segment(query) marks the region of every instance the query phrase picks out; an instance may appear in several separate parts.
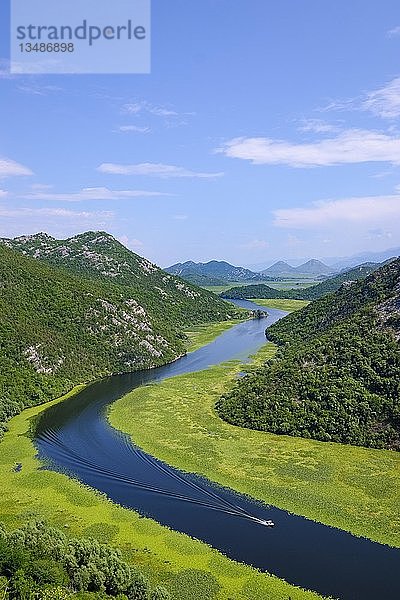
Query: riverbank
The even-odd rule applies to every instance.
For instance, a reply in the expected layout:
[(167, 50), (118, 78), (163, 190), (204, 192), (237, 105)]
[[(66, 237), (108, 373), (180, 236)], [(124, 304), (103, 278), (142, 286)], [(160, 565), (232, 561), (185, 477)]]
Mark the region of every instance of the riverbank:
[[(400, 501), (400, 454), (391, 452), (275, 435), (234, 427), (220, 420), (213, 408), (218, 397), (231, 386), (243, 366), (236, 363), (229, 363), (200, 372), (181, 376), (134, 390), (111, 407), (109, 419), (113, 426), (131, 435), (134, 443), (150, 454), (180, 469), (201, 474), (211, 480), (283, 509), (385, 544), (400, 547), (400, 522), (398, 518), (398, 508)], [(256, 362), (272, 356), (276, 348), (269, 343), (256, 355)]]
[(301, 309), (309, 304), (309, 302), (304, 300), (282, 299), (252, 299), (251, 301), (256, 303), (262, 306), (273, 308), (290, 312)]
[(317, 600), (321, 597), (315, 593), (299, 589), (273, 576), (258, 572), (250, 567), (232, 561), (203, 543), (171, 530), (109, 501), (101, 494), (60, 473), (44, 470), (42, 464), (36, 457), (36, 449), (29, 435), (32, 420), (54, 404), (70, 399), (86, 386), (79, 386), (63, 397), (46, 404), (25, 410), (9, 422), (9, 430), (0, 444), (0, 475), (2, 479), (2, 495), (0, 501), (1, 519), (10, 530), (34, 518), (45, 519), (51, 524), (64, 528), (67, 533), (76, 536), (95, 537), (101, 541), (121, 548), (125, 559), (142, 570), (153, 584), (161, 583), (171, 590), (179, 586), (180, 594), (179, 600), (191, 600), (194, 585), (198, 600), (209, 600), (206, 589), (220, 589), (215, 597), (219, 600), (285, 600), (289, 597), (293, 600)]

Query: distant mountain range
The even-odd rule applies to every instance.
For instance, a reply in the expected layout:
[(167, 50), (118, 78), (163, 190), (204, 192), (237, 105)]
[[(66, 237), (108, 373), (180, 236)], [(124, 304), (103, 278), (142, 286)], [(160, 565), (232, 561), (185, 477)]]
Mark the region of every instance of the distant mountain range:
[(234, 282), (257, 281), (263, 280), (266, 281), (275, 279), (262, 274), (254, 272), (246, 268), (234, 266), (224, 261), (219, 261), (213, 260), (206, 263), (196, 263), (192, 261), (188, 261), (183, 263), (178, 263), (165, 269), (166, 272), (181, 277), (186, 280), (199, 285), (223, 285), (227, 282)]
[(283, 261), (278, 261), (261, 273), (268, 276), (284, 277), (287, 276), (294, 277), (292, 276), (308, 275), (306, 276), (312, 275), (316, 276), (321, 275), (329, 275), (336, 271), (334, 268), (330, 267), (316, 259), (311, 259), (305, 263), (295, 267)]
[(233, 287), (220, 294), (221, 298), (238, 299), (255, 299), (259, 298), (268, 299), (294, 299), (312, 301), (338, 290), (343, 286), (348, 286), (359, 280), (363, 279), (378, 269), (382, 264), (367, 263), (359, 266), (326, 279), (317, 284), (305, 289), (301, 289), (277, 290), (263, 283), (252, 285), (246, 285)]
[[(331, 272), (339, 272), (345, 269), (348, 269), (361, 264), (370, 263), (382, 263), (391, 258), (395, 258), (400, 256), (400, 247), (394, 247), (378, 252), (364, 252), (346, 257), (328, 257), (323, 259), (323, 264), (329, 267)], [(288, 259), (284, 258), (279, 261), (279, 263), (297, 268), (303, 263), (307, 264), (304, 258), (294, 258)], [(256, 272), (265, 272), (270, 268), (271, 262), (264, 262), (266, 263), (251, 264), (247, 265), (247, 268)], [(287, 273), (291, 273), (290, 269)]]
[(256, 272), (243, 267), (234, 266), (225, 261), (219, 261), (213, 260), (206, 263), (198, 263), (190, 261), (173, 265), (165, 269), (169, 273), (180, 277), (196, 285), (211, 286), (223, 285), (230, 282), (274, 281), (282, 278), (309, 277), (325, 277), (333, 274), (335, 270), (316, 259), (312, 259), (299, 266), (295, 267), (283, 261), (279, 261), (267, 269), (261, 272)]

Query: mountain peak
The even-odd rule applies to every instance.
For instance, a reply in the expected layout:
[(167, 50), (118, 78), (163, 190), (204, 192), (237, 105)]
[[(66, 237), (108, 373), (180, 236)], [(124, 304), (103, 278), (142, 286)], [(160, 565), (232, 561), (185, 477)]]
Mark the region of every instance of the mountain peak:
[(110, 234), (105, 231), (89, 231), (79, 234), (67, 239), (66, 242), (79, 243), (92, 243), (117, 242), (117, 240)]
[(47, 242), (56, 240), (55, 239), (55, 238), (44, 232), (39, 232), (35, 234), (19, 236), (14, 238), (13, 241), (19, 243), (27, 243), (37, 241), (43, 241)]
[(317, 259), (311, 259), (303, 264), (297, 267), (296, 270), (299, 274), (303, 273), (306, 274), (319, 275), (332, 273), (335, 270), (326, 265), (321, 261)]
[(287, 263), (283, 261), (278, 261), (272, 265), (268, 268), (263, 271), (262, 273), (268, 275), (275, 275), (293, 273), (297, 270), (296, 269)]

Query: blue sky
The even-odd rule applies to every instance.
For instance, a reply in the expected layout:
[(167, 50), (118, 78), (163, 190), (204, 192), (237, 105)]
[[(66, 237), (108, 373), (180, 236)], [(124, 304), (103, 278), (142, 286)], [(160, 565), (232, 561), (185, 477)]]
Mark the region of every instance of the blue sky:
[[(5, 70), (0, 77), (0, 235), (9, 237), (44, 230), (59, 238), (90, 229), (106, 229), (135, 251), (164, 266), (182, 260), (225, 259), (236, 264), (250, 264), (282, 258), (337, 257), (369, 250), (378, 251), (400, 245), (400, 14), (398, 0), (289, 0), (152, 0), (152, 71), (150, 75), (94, 75), (10, 76)], [(7, 20), (3, 7), (1, 56), (7, 57)]]

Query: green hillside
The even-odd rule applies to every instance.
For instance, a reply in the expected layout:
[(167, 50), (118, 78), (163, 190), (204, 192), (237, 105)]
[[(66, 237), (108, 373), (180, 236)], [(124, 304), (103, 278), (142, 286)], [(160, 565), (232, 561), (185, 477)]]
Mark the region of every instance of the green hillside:
[(221, 417), (233, 424), (276, 433), (379, 448), (400, 449), (400, 354), (399, 349), (400, 325), (400, 258), (360, 281), (343, 287), (338, 291), (314, 302), (270, 327), (267, 331), (268, 338), (282, 346), (276, 357), (254, 373), (240, 380), (232, 391), (221, 398), (217, 407)]
[(311, 301), (322, 297), (330, 293), (337, 291), (341, 286), (364, 278), (381, 266), (377, 264), (359, 265), (350, 270), (325, 280), (316, 285), (303, 289), (276, 290), (265, 284), (233, 287), (220, 294), (221, 298), (242, 299), (260, 298), (271, 299), (279, 298), (284, 299), (294, 299)]
[[(3, 429), (5, 421), (26, 407), (41, 403), (59, 395), (78, 383), (111, 373), (124, 372), (165, 364), (185, 352), (187, 339), (182, 330), (185, 325), (232, 318), (237, 312), (233, 306), (220, 300), (211, 293), (197, 289), (166, 274), (156, 267), (150, 268), (142, 258), (148, 275), (141, 274), (139, 268), (130, 271), (132, 285), (115, 283), (116, 278), (101, 274), (94, 278), (91, 262), (85, 271), (85, 257), (77, 258), (71, 271), (50, 265), (0, 245), (0, 422)], [(110, 269), (119, 268), (116, 257), (114, 262), (109, 261)], [(129, 265), (122, 263), (121, 269), (127, 277)], [(79, 275), (78, 263), (82, 268)]]
[(146, 259), (129, 250), (107, 232), (85, 232), (66, 240), (57, 240), (44, 233), (31, 236), (23, 236), (12, 240), (0, 239), (0, 243), (29, 256), (89, 279), (122, 285), (131, 288), (130, 294), (146, 309), (164, 315), (169, 314), (171, 320), (184, 325), (213, 320), (221, 320), (233, 315), (235, 311), (231, 305), (220, 301), (211, 293), (167, 273)]

